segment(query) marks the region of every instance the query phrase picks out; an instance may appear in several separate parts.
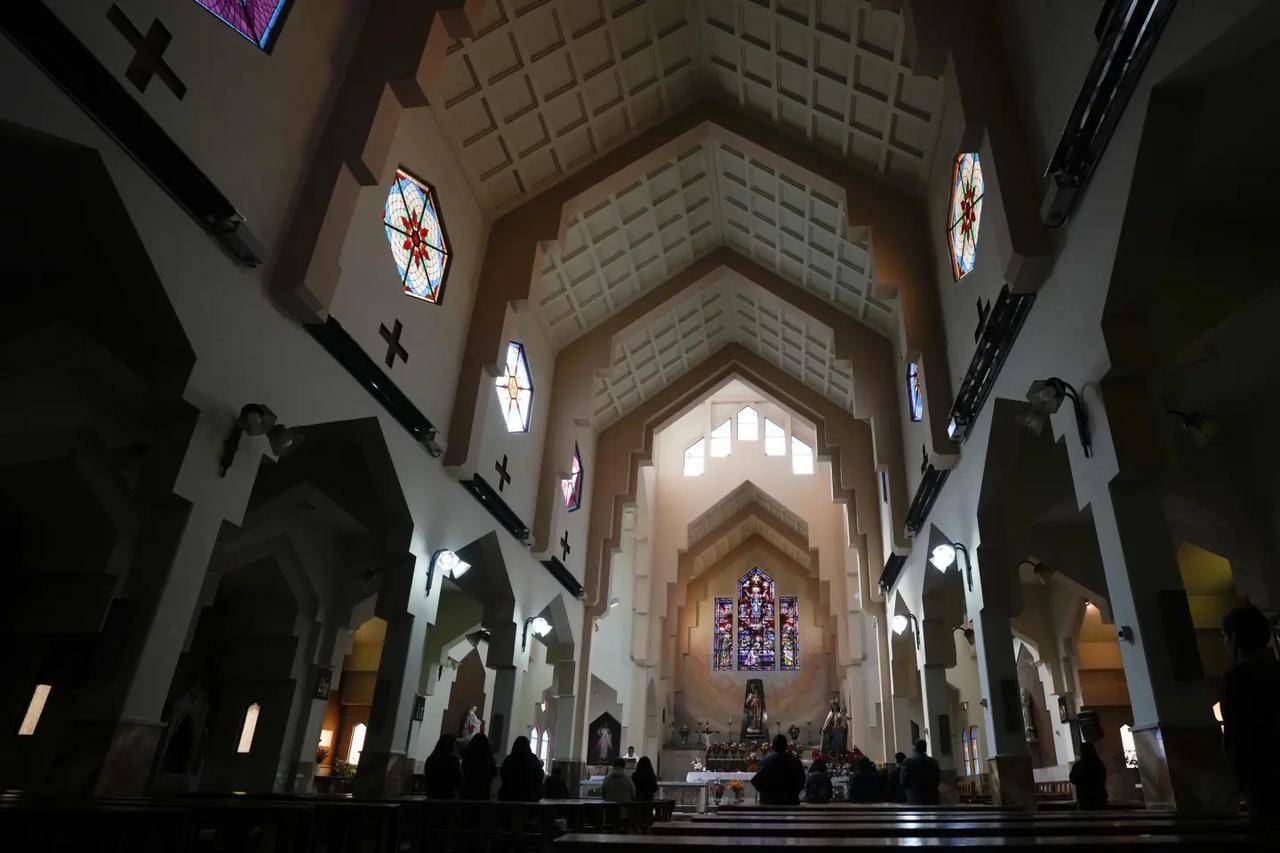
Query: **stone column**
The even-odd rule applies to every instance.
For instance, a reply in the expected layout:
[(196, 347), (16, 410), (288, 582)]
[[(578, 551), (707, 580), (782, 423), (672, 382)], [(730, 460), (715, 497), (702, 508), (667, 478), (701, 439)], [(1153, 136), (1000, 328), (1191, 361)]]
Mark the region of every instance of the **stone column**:
[[(415, 633), (413, 615), (403, 614), (388, 619), (364, 749), (361, 753), (356, 783), (356, 791), (363, 794), (390, 794), (407, 792), (411, 786), (411, 771), (406, 750), (406, 738), (412, 707), (412, 694), (418, 678), (405, 679), (405, 671), (411, 659), (416, 657), (420, 665), (421, 641), (416, 645), (417, 655), (410, 655)], [(410, 696), (408, 705), (402, 699), (407, 688)]]
[(929, 754), (939, 762), (941, 771), (940, 795), (944, 804), (958, 802), (957, 776), (955, 766), (951, 712), (951, 688), (946, 677), (947, 667), (955, 665), (955, 643), (946, 623), (937, 619), (925, 619), (919, 626), (922, 636), (922, 663), (920, 675)]
[(978, 616), (974, 621), (981, 690), (985, 704), (984, 715), (993, 803), (1031, 810), (1035, 808), (1034, 783), (1031, 760), (1026, 741), (1010, 618), (1021, 610), (1016, 551), (983, 544), (976, 549), (974, 573), (982, 600)]
[(893, 763), (894, 754), (901, 749), (894, 722), (894, 712), (892, 683), (892, 665), (889, 654), (889, 626), (885, 617), (883, 604), (878, 604), (873, 619), (873, 626), (876, 637), (877, 666), (879, 685), (879, 701), (881, 734), (886, 762)]

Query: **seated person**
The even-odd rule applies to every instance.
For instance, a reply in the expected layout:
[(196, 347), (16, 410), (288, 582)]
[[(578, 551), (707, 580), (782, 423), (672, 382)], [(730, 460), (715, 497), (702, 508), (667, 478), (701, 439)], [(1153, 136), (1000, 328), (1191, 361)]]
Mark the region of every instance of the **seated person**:
[(623, 803), (636, 801), (636, 788), (626, 770), (626, 759), (619, 757), (612, 762), (612, 770), (605, 778), (601, 786), (601, 798), (607, 801)]
[(903, 763), (902, 784), (908, 805), (939, 805), (940, 767), (939, 762), (927, 754), (927, 742), (922, 739), (915, 742), (913, 755)]
[(751, 780), (759, 795), (759, 800), (762, 804), (775, 805), (799, 805), (799, 793), (806, 787), (806, 775), (801, 760), (789, 751), (786, 736), (780, 734), (774, 738), (772, 751), (765, 758), (759, 771)]
[(826, 763), (823, 759), (816, 759), (810, 768), (806, 779), (804, 801), (808, 803), (831, 803), (833, 796), (833, 787)]
[(568, 785), (564, 778), (564, 766), (554, 766), (550, 774), (545, 780), (543, 788), (543, 799), (569, 799)]
[(884, 795), (880, 775), (873, 762), (868, 758), (864, 756), (858, 761), (855, 771), (849, 776), (849, 798), (852, 802), (863, 803), (875, 803), (884, 801)]

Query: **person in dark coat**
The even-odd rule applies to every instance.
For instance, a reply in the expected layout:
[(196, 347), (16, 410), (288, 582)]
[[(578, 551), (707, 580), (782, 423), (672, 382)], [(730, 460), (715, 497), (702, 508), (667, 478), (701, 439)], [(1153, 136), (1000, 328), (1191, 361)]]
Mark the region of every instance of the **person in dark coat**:
[(658, 780), (650, 760), (647, 756), (643, 756), (638, 759), (630, 778), (635, 788), (637, 801), (653, 801), (658, 791)]
[(542, 798), (548, 800), (569, 798), (569, 789), (564, 777), (564, 766), (554, 766), (544, 783)]
[(874, 803), (883, 802), (884, 796), (880, 776), (873, 762), (868, 758), (864, 756), (859, 760), (857, 770), (849, 777), (849, 799), (854, 802), (861, 803)]
[(456, 798), (462, 785), (462, 774), (458, 757), (454, 753), (456, 738), (451, 735), (441, 735), (433, 751), (424, 762), (425, 795), (430, 798), (447, 799)]
[(1106, 808), (1108, 804), (1106, 785), (1107, 770), (1105, 765), (1098, 755), (1095, 747), (1092, 743), (1086, 742), (1080, 746), (1080, 758), (1073, 765), (1069, 775), (1069, 780), (1076, 790), (1077, 807), (1081, 810), (1093, 810)]
[(463, 750), (461, 760), (462, 783), (461, 788), (461, 800), (487, 800), (491, 798), (492, 784), (497, 772), (489, 741), (486, 735), (482, 733), (473, 736)]
[(812, 764), (806, 777), (804, 801), (808, 803), (830, 803), (833, 798), (833, 788), (831, 778), (826, 763), (823, 759), (817, 759)]
[(1273, 629), (1265, 615), (1251, 604), (1231, 610), (1223, 620), (1222, 627), (1227, 653), (1232, 664), (1222, 679), (1220, 703), (1225, 748), (1254, 823), (1273, 825), (1280, 823), (1280, 665), (1269, 646)]
[(532, 752), (527, 736), (519, 736), (514, 742), (510, 753), (504, 761), (501, 768), (501, 786), (498, 793), (498, 799), (504, 801), (537, 801), (541, 799), (544, 777), (542, 763)]
[(907, 755), (898, 751), (895, 755), (895, 764), (889, 768), (889, 801), (896, 803), (906, 803), (906, 798), (902, 784), (902, 776)]
[(799, 758), (789, 752), (786, 736), (780, 734), (774, 738), (772, 751), (764, 760), (760, 769), (751, 780), (759, 795), (760, 803), (770, 805), (799, 805), (799, 793), (806, 787), (806, 776), (804, 768)]
[(940, 766), (937, 760), (927, 755), (927, 745), (925, 739), (917, 740), (914, 746), (914, 754), (903, 763), (902, 786), (905, 793), (907, 803), (914, 805), (939, 805)]

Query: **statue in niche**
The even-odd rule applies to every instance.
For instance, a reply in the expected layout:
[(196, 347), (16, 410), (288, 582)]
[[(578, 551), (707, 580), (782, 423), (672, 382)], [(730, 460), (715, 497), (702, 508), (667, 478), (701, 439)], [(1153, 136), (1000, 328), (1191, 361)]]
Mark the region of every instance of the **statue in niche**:
[(1035, 719), (1033, 702), (1031, 693), (1025, 688), (1021, 688), (1021, 703), (1025, 734), (1025, 738), (1028, 743), (1034, 743), (1038, 741), (1038, 735), (1035, 724)]
[(464, 719), (459, 739), (464, 745), (470, 741), (475, 735), (481, 733), (482, 729), (482, 723), (477, 713), (477, 707), (473, 705), (469, 709)]
[(765, 706), (765, 700), (762, 679), (754, 678), (747, 681), (742, 720), (742, 736), (744, 740), (753, 740), (762, 738), (767, 734), (766, 727), (767, 716)]
[(842, 755), (848, 745), (848, 727), (849, 715), (842, 708), (838, 699), (833, 699), (830, 703), (828, 712), (821, 728), (821, 749), (824, 754), (833, 756)]

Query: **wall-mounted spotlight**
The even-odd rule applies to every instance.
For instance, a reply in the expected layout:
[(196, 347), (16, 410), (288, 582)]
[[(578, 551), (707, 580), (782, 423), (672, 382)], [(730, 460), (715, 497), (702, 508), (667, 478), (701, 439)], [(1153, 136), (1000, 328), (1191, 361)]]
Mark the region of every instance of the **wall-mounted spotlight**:
[(462, 559), (453, 550), (439, 549), (433, 553), (428, 570), (426, 588), (426, 594), (429, 595), (431, 591), (435, 574), (439, 572), (447, 579), (456, 580), (462, 576), (471, 568), (471, 564)]
[(906, 616), (902, 614), (897, 614), (892, 618), (891, 623), (892, 630), (896, 635), (900, 635), (905, 631), (909, 624), (909, 622)]
[(551, 630), (552, 626), (545, 618), (539, 615), (530, 617), (525, 620), (522, 641), (522, 651), (526, 650), (529, 634), (531, 633), (536, 637), (540, 638), (546, 636)]
[(965, 562), (965, 574), (968, 590), (973, 592), (972, 569), (971, 559), (966, 547), (962, 543), (956, 542), (938, 544), (933, 550), (929, 558), (929, 563), (944, 574), (955, 561), (958, 553), (963, 554)]
[(906, 629), (909, 624), (912, 628), (916, 648), (920, 649), (920, 639), (918, 627), (918, 622), (914, 614), (897, 614), (892, 618), (891, 627), (896, 635), (901, 635)]
[(1032, 407), (1032, 413), (1019, 417), (1019, 422), (1037, 436), (1042, 434), (1050, 415), (1057, 412), (1064, 399), (1069, 398), (1072, 402), (1079, 436), (1085, 456), (1090, 458), (1092, 454), (1088, 428), (1087, 411), (1075, 388), (1056, 376), (1046, 379), (1034, 381), (1028, 389), (1025, 397)]
[(300, 433), (277, 423), (277, 415), (264, 404), (252, 403), (243, 407), (235, 423), (224, 440), (222, 453), (219, 463), (219, 477), (224, 477), (231, 466), (239, 447), (241, 437), (244, 433), (253, 436), (266, 435), (272, 452), (277, 458), (281, 458), (294, 450), (301, 444), (303, 437)]

